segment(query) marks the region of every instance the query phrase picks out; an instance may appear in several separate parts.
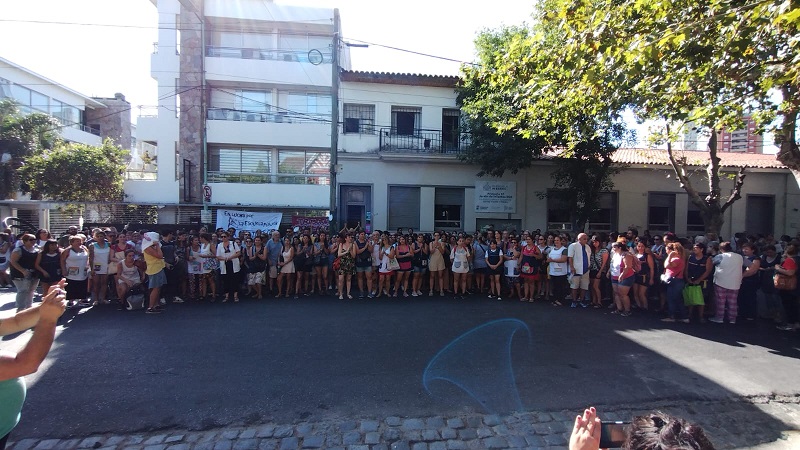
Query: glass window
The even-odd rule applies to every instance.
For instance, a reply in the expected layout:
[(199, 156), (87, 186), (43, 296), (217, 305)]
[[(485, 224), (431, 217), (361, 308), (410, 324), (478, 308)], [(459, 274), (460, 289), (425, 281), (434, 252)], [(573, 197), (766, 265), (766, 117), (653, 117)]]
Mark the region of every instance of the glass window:
[(351, 104), (346, 103), (343, 107), (344, 121), (344, 133), (375, 134), (375, 129), (374, 125), (375, 119), (375, 105)]
[(651, 232), (656, 231), (662, 232), (674, 230), (675, 202), (675, 194), (669, 193), (650, 193), (648, 197), (648, 228)]
[(10, 88), (11, 92), (11, 97), (15, 100), (20, 104), (20, 109), (24, 112), (30, 112), (31, 100), (31, 93), (30, 89), (24, 87), (16, 84), (11, 84)]
[[(264, 113), (269, 112), (270, 106), (267, 97), (267, 91), (261, 90), (238, 90), (236, 98), (236, 108), (249, 112), (257, 112)], [(270, 99), (271, 97), (271, 91), (270, 93)]]
[(403, 135), (413, 135), (419, 132), (421, 121), (421, 108), (417, 107), (412, 107), (392, 106), (392, 127), (394, 134)]
[(51, 102), (51, 109), (50, 114), (57, 119), (63, 124), (62, 110), (65, 105), (61, 102), (54, 99)]
[(301, 151), (279, 151), (279, 158), (278, 173), (289, 174), (301, 174), (305, 173), (305, 152)]
[(462, 216), (464, 201), (464, 188), (436, 188), (435, 193), (434, 216), (434, 225), (436, 229), (446, 228), (451, 229), (462, 229)]
[(572, 227), (572, 207), (563, 194), (558, 190), (551, 189), (547, 191), (547, 229), (552, 230), (565, 229), (570, 230)]
[(32, 108), (40, 112), (49, 113), (49, 97), (40, 93), (35, 91), (31, 91), (31, 103)]

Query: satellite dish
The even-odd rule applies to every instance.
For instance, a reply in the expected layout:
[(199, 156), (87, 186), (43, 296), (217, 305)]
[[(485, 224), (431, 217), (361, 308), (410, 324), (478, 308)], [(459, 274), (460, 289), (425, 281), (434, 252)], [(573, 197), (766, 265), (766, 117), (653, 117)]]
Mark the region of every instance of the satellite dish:
[(317, 49), (312, 49), (308, 51), (308, 59), (310, 63), (314, 65), (318, 65), (322, 63), (324, 59), (322, 52)]

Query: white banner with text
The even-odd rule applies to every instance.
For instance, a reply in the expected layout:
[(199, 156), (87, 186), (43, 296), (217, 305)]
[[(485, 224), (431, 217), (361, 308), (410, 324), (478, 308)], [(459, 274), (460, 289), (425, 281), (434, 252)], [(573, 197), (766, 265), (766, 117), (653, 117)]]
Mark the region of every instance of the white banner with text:
[(258, 212), (241, 211), (235, 210), (217, 209), (216, 228), (222, 228), (226, 230), (232, 227), (239, 231), (243, 230), (253, 232), (260, 230), (264, 232), (271, 230), (278, 230), (282, 219), (282, 213)]

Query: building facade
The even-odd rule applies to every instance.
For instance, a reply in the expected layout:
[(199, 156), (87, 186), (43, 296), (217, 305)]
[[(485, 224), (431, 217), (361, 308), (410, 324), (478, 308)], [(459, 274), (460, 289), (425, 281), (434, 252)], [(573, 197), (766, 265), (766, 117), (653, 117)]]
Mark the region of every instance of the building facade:
[[(334, 10), (281, 5), (269, 1), (243, 0), (234, 4), (221, 0), (159, 0), (159, 43), (152, 59), (152, 74), (159, 84), (158, 115), (139, 118), (138, 140), (151, 144), (158, 155), (157, 176), (147, 180), (127, 180), (126, 191), (132, 201), (160, 205), (159, 221), (167, 223), (213, 223), (215, 210), (226, 209), (284, 213), (283, 221), (290, 224), (291, 216), (326, 215), (333, 208), (339, 226), (360, 224), (369, 230), (405, 228), (426, 231), (441, 229), (474, 231), (488, 225), (521, 229), (569, 229), (571, 206), (560, 201), (552, 190), (551, 163), (542, 159), (529, 169), (498, 179), (477, 178), (478, 168), (462, 163), (457, 156), (468, 137), (461, 129), (455, 89), (457, 77), (350, 71), (347, 49), (337, 37), (338, 23)], [(630, 149), (618, 152), (616, 159), (628, 167), (615, 178), (615, 191), (601, 193), (601, 209), (590, 219), (590, 230), (607, 231), (633, 226), (653, 232), (672, 230), (684, 235), (703, 232), (698, 212), (675, 181), (662, 151)], [(741, 199), (727, 213), (723, 236), (741, 231), (796, 234), (800, 217), (793, 207), (800, 198), (791, 174), (770, 156), (730, 153), (722, 160), (726, 174), (742, 164), (750, 167)], [(699, 161), (693, 180), (702, 185), (703, 168)], [(338, 115), (335, 139), (331, 136), (333, 115)], [(732, 181), (723, 176), (723, 191), (732, 189)], [(335, 140), (337, 162), (333, 164), (330, 148)], [(338, 56), (340, 70), (333, 70), (334, 55)], [(336, 182), (332, 187), (330, 170), (335, 170)]]
[[(152, 59), (152, 75), (159, 83), (159, 102), (157, 116), (140, 118), (137, 131), (139, 140), (152, 144), (160, 156), (156, 180), (130, 180), (125, 187), (132, 201), (161, 203), (165, 205), (159, 216), (167, 222), (210, 222), (211, 213), (218, 208), (280, 211), (287, 215), (325, 215), (330, 208), (331, 119), (334, 93), (333, 48), (336, 20), (334, 10), (280, 5), (269, 1), (179, 0), (160, 0), (155, 2), (159, 12), (159, 43)], [(339, 67), (349, 67), (347, 47), (338, 49)]]
[[(0, 57), (0, 99), (12, 99), (18, 104), (21, 112), (25, 114), (35, 112), (47, 114), (56, 119), (60, 125), (57, 131), (65, 141), (97, 146), (102, 144), (104, 139), (109, 138), (124, 149), (130, 149), (135, 154), (137, 149), (132, 142), (131, 105), (120, 92), (109, 98), (92, 98), (6, 59)], [(23, 220), (34, 227), (56, 228), (63, 232), (68, 225), (78, 224), (80, 218), (63, 211), (60, 204), (48, 201), (30, 200), (29, 196), (18, 193), (15, 199), (0, 199), (0, 219), (15, 217)]]

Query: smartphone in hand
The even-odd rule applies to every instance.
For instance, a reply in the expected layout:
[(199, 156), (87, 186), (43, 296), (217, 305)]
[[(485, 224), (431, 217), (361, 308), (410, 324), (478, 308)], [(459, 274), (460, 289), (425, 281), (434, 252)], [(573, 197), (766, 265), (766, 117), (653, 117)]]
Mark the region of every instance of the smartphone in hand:
[(621, 448), (627, 439), (627, 429), (630, 422), (615, 421), (611, 422), (601, 422), (601, 429), (600, 448)]

